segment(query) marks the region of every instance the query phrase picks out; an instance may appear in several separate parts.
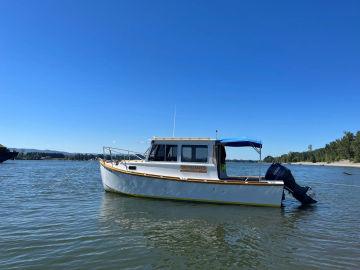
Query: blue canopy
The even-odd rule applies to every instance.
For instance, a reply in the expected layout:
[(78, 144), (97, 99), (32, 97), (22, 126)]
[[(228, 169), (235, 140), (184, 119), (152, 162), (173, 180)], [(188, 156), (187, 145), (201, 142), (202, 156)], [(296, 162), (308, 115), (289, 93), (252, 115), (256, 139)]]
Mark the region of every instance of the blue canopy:
[(245, 147), (250, 146), (258, 148), (262, 148), (262, 144), (260, 141), (248, 139), (232, 138), (226, 138), (228, 139), (223, 139), (219, 140), (220, 143), (225, 146), (238, 147)]

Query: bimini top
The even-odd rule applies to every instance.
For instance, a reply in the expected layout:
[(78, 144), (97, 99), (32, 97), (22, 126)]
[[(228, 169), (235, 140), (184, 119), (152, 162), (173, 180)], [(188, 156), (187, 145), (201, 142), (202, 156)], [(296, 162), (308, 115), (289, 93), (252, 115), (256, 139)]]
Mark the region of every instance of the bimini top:
[(245, 147), (250, 146), (258, 148), (262, 148), (262, 144), (260, 141), (249, 139), (231, 138), (226, 138), (228, 139), (223, 139), (219, 140), (220, 143), (225, 146), (240, 147)]

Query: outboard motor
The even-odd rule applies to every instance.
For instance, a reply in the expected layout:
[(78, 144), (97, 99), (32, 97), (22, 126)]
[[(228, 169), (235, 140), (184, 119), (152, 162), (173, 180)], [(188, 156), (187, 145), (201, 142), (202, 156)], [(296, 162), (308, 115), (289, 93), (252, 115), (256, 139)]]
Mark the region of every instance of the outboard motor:
[(284, 183), (284, 188), (290, 192), (293, 196), (293, 197), (299, 201), (303, 204), (312, 204), (318, 202), (313, 198), (314, 194), (311, 189), (311, 188), (307, 186), (303, 187), (297, 184), (290, 170), (284, 166), (279, 163), (273, 163), (268, 169), (265, 176), (265, 179), (270, 180), (282, 180)]

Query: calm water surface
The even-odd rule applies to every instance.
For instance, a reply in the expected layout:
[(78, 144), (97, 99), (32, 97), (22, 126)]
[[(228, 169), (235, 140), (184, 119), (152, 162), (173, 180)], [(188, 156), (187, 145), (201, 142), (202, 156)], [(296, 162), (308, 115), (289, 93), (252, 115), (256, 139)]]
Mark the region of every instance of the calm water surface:
[[(310, 166), (289, 166), (298, 182), (312, 186), (316, 192), (319, 202), (316, 206), (304, 208), (288, 196), (283, 209), (271, 208), (219, 205), (164, 201), (134, 198), (103, 192), (97, 162), (49, 161), (9, 161), (0, 165), (0, 269), (166, 269), (170, 268), (223, 269), (360, 269), (360, 169)], [(254, 165), (233, 164), (232, 171), (251, 172), (255, 170)], [(351, 176), (345, 175), (343, 171), (350, 172)]]

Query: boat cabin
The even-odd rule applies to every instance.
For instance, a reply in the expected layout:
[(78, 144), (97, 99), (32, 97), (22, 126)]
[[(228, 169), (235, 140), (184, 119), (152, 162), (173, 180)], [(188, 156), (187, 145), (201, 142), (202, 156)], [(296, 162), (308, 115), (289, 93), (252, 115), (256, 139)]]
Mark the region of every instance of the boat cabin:
[[(162, 175), (168, 177), (176, 177), (182, 179), (198, 179), (221, 180), (245, 180), (258, 181), (262, 179), (260, 176), (228, 176), (226, 170), (226, 151), (227, 147), (252, 147), (258, 152), (261, 160), (261, 150), (262, 146), (261, 142), (253, 140), (235, 139), (223, 139), (199, 138), (173, 138), (175, 137), (166, 138), (154, 137), (149, 148), (143, 156), (127, 150), (133, 157), (137, 156), (139, 160), (125, 159), (119, 161), (114, 165), (125, 170), (140, 173), (158, 175)], [(109, 150), (115, 151), (113, 147)]]

